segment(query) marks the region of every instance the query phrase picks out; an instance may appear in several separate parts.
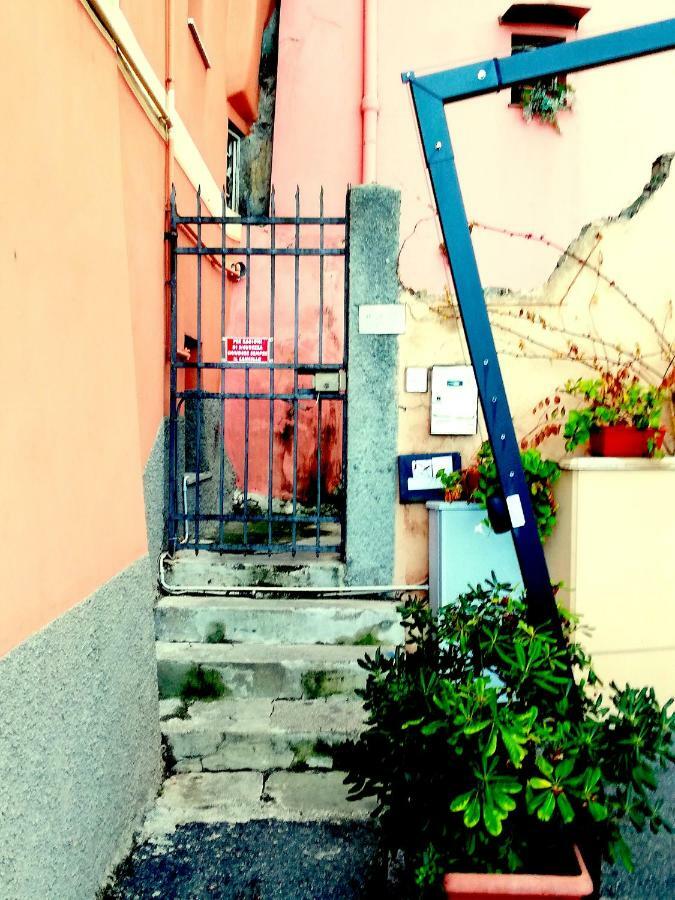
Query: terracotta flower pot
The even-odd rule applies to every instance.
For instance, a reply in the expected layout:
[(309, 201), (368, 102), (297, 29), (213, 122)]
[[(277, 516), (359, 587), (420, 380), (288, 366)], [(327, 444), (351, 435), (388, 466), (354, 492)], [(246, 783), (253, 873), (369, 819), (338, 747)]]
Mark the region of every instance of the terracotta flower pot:
[(574, 852), (579, 868), (579, 873), (570, 875), (491, 874), (471, 873), (449, 873), (445, 875), (443, 884), (446, 896), (455, 900), (492, 900), (496, 897), (505, 897), (514, 900), (521, 898), (557, 898), (557, 900), (576, 900), (590, 895), (593, 890), (592, 880), (578, 848), (574, 846)]
[(649, 441), (653, 440), (657, 449), (661, 448), (664, 438), (665, 430), (651, 428), (640, 430), (632, 426), (619, 425), (606, 426), (593, 430), (590, 437), (590, 447), (591, 455), (605, 457), (640, 457), (649, 456)]

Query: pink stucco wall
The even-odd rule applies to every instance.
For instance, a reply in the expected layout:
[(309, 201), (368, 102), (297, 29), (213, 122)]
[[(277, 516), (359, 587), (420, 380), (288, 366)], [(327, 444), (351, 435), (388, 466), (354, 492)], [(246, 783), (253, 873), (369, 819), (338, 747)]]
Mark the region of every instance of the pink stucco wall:
[[(672, 55), (666, 54), (576, 75), (569, 79), (576, 91), (574, 110), (560, 114), (561, 136), (549, 127), (524, 123), (520, 110), (509, 106), (508, 92), (455, 105), (447, 112), (469, 217), (489, 225), (527, 232), (543, 232), (557, 243), (567, 244), (587, 221), (619, 211), (639, 194), (654, 157), (675, 147), (675, 119), (665, 114), (672, 78)], [(646, 5), (625, 0), (596, 0), (578, 30), (499, 26), (497, 18), (510, 4), (505, 0), (482, 0), (472, 5), (436, 0), (411, 5), (407, 0), (380, 0), (377, 42), (380, 110), (377, 133), (377, 181), (402, 189), (402, 238), (418, 227), (401, 256), (401, 280), (417, 289), (440, 290), (448, 274), (442, 259), (407, 89), (400, 81), (400, 71), (412, 68), (419, 72), (458, 65), (476, 59), (509, 54), (512, 31), (562, 35), (571, 40), (673, 16), (672, 0), (652, 0)], [(282, 194), (299, 185), (314, 190), (323, 182), (329, 198), (339, 202), (348, 183), (360, 179), (363, 0), (328, 5), (317, 0), (286, 0), (282, 8), (273, 178)], [(482, 277), (486, 285), (529, 288), (544, 280), (558, 258), (557, 251), (476, 230), (475, 240)]]
[[(555, 243), (565, 247), (587, 222), (618, 212), (638, 196), (656, 156), (675, 149), (675, 119), (665, 113), (671, 88), (673, 56), (668, 54), (574, 75), (569, 80), (575, 90), (574, 109), (560, 114), (561, 135), (546, 125), (524, 123), (520, 109), (509, 105), (510, 92), (456, 104), (447, 111), (469, 219), (498, 228), (544, 234)], [(656, 0), (640, 5), (628, 0), (596, 0), (578, 30), (499, 26), (498, 17), (510, 4), (505, 0), (484, 0), (470, 5), (439, 0), (410, 4), (408, 0), (379, 0), (377, 36), (379, 114), (377, 130), (377, 181), (402, 190), (400, 277), (404, 286), (438, 295), (450, 281), (433, 210), (408, 91), (399, 78), (402, 70), (412, 68), (419, 73), (510, 53), (512, 32), (558, 35), (573, 40), (672, 16), (673, 0)], [(364, 0), (328, 4), (319, 0), (285, 0), (281, 8), (278, 78), (272, 177), (277, 190), (278, 206), (288, 211), (297, 184), (306, 197), (316, 198), (320, 184), (325, 186), (327, 213), (341, 211), (347, 186), (361, 181)], [(560, 252), (544, 245), (478, 229), (473, 234), (484, 285), (528, 290), (543, 282), (556, 264)], [(316, 270), (304, 267), (302, 295), (316, 291)], [(278, 316), (291, 322), (292, 296), (280, 294)], [(306, 461), (315, 451), (308, 422), (299, 457)], [(314, 329), (310, 316), (300, 322), (305, 337)]]

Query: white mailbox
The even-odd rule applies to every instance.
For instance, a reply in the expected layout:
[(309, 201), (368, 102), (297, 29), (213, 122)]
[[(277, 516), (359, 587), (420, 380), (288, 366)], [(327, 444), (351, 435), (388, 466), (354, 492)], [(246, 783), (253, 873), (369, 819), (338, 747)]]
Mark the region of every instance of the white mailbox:
[(431, 435), (468, 435), (475, 434), (477, 430), (477, 407), (478, 395), (476, 381), (471, 367), (462, 365), (432, 367), (431, 388)]

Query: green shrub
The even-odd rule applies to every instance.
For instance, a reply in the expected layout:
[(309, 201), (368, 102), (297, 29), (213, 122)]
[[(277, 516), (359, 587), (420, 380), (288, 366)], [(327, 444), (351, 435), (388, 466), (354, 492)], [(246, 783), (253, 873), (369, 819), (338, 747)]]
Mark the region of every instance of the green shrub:
[[(436, 617), (421, 603), (410, 603), (401, 609), (413, 653), (400, 648), (390, 657), (379, 652), (362, 663), (369, 675), (362, 695), (369, 722), (356, 747), (348, 777), (352, 797), (375, 796), (387, 848), (404, 851), (417, 890), (436, 885), (443, 872), (454, 870), (496, 872), (541, 871), (542, 860), (558, 859), (580, 833), (592, 836), (603, 858), (622, 861), (630, 870), (630, 852), (619, 831), (624, 823), (654, 831), (666, 825), (653, 798), (657, 768), (672, 760), (671, 743), (675, 717), (657, 702), (652, 689), (612, 686), (605, 700), (590, 661), (574, 637), (573, 623), (565, 619), (566, 646), (559, 646), (550, 628), (527, 625), (525, 603), (506, 585), (492, 581), (461, 596)], [(578, 683), (568, 677), (570, 660)]]

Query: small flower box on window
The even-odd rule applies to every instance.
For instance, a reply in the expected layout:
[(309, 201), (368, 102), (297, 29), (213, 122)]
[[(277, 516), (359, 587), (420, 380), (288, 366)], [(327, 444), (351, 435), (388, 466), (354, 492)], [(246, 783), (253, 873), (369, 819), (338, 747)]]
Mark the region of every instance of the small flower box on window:
[[(562, 74), (549, 78), (541, 79), (530, 85), (523, 85), (512, 88), (511, 95), (511, 104), (521, 107), (524, 119), (528, 122), (534, 119), (550, 125), (559, 132), (557, 116), (560, 111), (571, 107), (573, 88), (567, 84), (566, 75)], [(513, 34), (512, 39), (512, 55), (555, 45), (566, 41), (561, 37)]]

